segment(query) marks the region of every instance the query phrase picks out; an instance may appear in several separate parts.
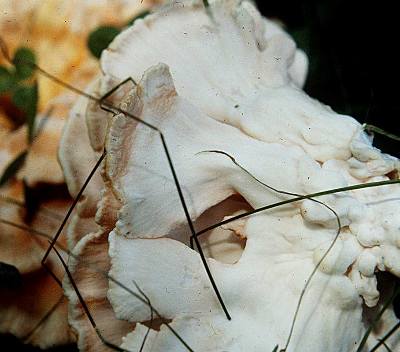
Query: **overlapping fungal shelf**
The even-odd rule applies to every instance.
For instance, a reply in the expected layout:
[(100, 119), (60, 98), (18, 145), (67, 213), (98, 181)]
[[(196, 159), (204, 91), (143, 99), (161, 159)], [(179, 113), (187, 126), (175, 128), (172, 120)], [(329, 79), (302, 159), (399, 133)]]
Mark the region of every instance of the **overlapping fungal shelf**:
[[(116, 341), (129, 331), (122, 341), (122, 347), (130, 351), (140, 350), (152, 319), (151, 308), (120, 286), (90, 271), (85, 262), (99, 263), (113, 277), (139, 295), (145, 295), (160, 314), (195, 351), (272, 351), (276, 345), (285, 348), (300, 295), (314, 268), (318, 267), (303, 297), (287, 351), (355, 351), (367, 325), (366, 316), (369, 308), (380, 304), (376, 273), (385, 270), (399, 277), (400, 215), (395, 211), (399, 204), (400, 187), (395, 184), (325, 195), (316, 200), (306, 199), (232, 222), (206, 236), (213, 239), (237, 237), (236, 246), (229, 240), (207, 261), (233, 320), (226, 320), (197, 253), (188, 246), (189, 230), (158, 131), (121, 114), (110, 114), (88, 108), (82, 100), (68, 124), (75, 124), (85, 144), (79, 152), (96, 160), (104, 144), (107, 154), (97, 186), (90, 189), (82, 209), (96, 207), (97, 228), (77, 241), (74, 251), (80, 260), (74, 260), (71, 269), (85, 296), (98, 305), (104, 330)], [(240, 194), (241, 205), (223, 214), (229, 216), (301, 195), (358, 184), (389, 180), (388, 175), (399, 168), (399, 161), (373, 147), (371, 138), (364, 133), (361, 125), (351, 117), (337, 114), (330, 108), (307, 96), (301, 88), (307, 72), (307, 60), (288, 35), (272, 22), (262, 17), (249, 1), (212, 1), (207, 10), (200, 1), (175, 2), (138, 21), (119, 35), (103, 55), (101, 61), (103, 75), (92, 90), (102, 95), (125, 78), (132, 77), (136, 84), (127, 83), (112, 101), (123, 110), (158, 128), (164, 135), (192, 220), (197, 220), (211, 209), (228, 209), (227, 201)], [(142, 351), (186, 351), (184, 346), (165, 325), (151, 329)], [(71, 299), (71, 322), (80, 333), (81, 350), (91, 350), (93, 337), (71, 286), (66, 282), (66, 290)], [(73, 155), (64, 143), (61, 149), (65, 171), (75, 163)], [(382, 321), (389, 328), (395, 320), (394, 312), (388, 309)], [(393, 351), (399, 348), (399, 338), (395, 336), (386, 342)], [(385, 328), (371, 334), (369, 344), (374, 344)], [(71, 187), (78, 181), (71, 177)], [(68, 140), (70, 128), (63, 137)]]

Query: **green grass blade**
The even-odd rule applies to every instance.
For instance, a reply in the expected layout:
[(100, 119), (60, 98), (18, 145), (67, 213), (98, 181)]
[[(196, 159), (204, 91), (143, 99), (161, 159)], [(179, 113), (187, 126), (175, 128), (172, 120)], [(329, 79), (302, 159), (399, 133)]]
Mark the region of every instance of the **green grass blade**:
[(386, 340), (395, 332), (400, 328), (400, 322), (398, 322), (395, 326), (391, 328), (387, 334), (372, 348), (370, 352), (375, 352), (379, 347), (383, 345), (389, 352), (391, 352), (391, 350), (385, 343)]
[(21, 153), (8, 165), (3, 173), (0, 178), (0, 187), (2, 186), (14, 176), (16, 175), (16, 174), (23, 165), (24, 164), (27, 153), (27, 151), (24, 151)]
[(400, 294), (400, 286), (399, 286), (388, 299), (387, 299), (382, 308), (376, 316), (369, 327), (366, 331), (364, 335), (356, 352), (361, 352), (365, 345), (369, 336), (374, 328), (381, 318), (383, 314), (386, 310), (391, 304), (397, 295)]
[(400, 137), (396, 135), (386, 131), (376, 126), (368, 124), (365, 124), (364, 127), (365, 130), (369, 132), (373, 132), (394, 140), (400, 142)]

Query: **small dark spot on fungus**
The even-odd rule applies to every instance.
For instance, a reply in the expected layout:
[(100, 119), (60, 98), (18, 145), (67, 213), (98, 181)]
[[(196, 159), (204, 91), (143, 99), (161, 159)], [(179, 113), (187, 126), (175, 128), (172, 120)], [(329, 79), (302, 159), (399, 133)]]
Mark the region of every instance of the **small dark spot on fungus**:
[(386, 174), (387, 177), (392, 180), (397, 179), (399, 178), (399, 174), (398, 170), (394, 170)]
[(239, 108), (239, 104), (236, 104), (234, 107), (235, 109), (238, 108)]

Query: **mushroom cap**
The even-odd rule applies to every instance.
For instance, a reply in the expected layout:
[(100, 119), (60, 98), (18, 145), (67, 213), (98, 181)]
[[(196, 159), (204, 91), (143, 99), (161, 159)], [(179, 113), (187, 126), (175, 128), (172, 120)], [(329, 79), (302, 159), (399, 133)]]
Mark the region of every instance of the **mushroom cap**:
[[(161, 146), (156, 132), (146, 129), (121, 114), (113, 119), (109, 129), (107, 144), (106, 172), (122, 204), (116, 225), (110, 236), (111, 276), (133, 289), (132, 282), (136, 282), (164, 318), (173, 320), (171, 324), (187, 341), (196, 341), (196, 350), (217, 350), (228, 347), (233, 350), (243, 350), (244, 346), (256, 351), (262, 346), (273, 349), (276, 344), (283, 345), (290, 326), (290, 319), (303, 285), (314, 265), (313, 249), (332, 240), (336, 229), (317, 230), (305, 228), (298, 206), (282, 211), (249, 219), (241, 235), (247, 238), (246, 246), (239, 261), (231, 265), (209, 260), (211, 269), (233, 314), (240, 317), (235, 324), (224, 320), (200, 261), (198, 254), (179, 241), (174, 230), (186, 220), (180, 211), (179, 202), (167, 164), (160, 155)], [(320, 167), (298, 147), (290, 147), (253, 140), (233, 127), (210, 118), (177, 94), (167, 66), (161, 64), (148, 70), (136, 89), (137, 98), (128, 100), (125, 104), (126, 109), (163, 131), (176, 171), (179, 176), (192, 218), (196, 219), (206, 210), (237, 191), (254, 207), (273, 202), (283, 197), (262, 188), (238, 169), (229, 159), (210, 154), (198, 155), (202, 150), (219, 149), (237, 157), (238, 161), (264, 182), (281, 189), (287, 186), (300, 193), (303, 180), (308, 178), (305, 167), (314, 165), (315, 172), (323, 173)], [(333, 277), (320, 270), (309, 289), (299, 326), (310, 320), (314, 328), (322, 324), (318, 320), (328, 312), (333, 324), (338, 324), (341, 319), (347, 319), (354, 324), (361, 319), (361, 301), (349, 278), (343, 276), (359, 248), (354, 244), (350, 249), (349, 255), (343, 254), (347, 260)], [(149, 307), (110, 281), (109, 297), (117, 318), (135, 322), (150, 321)], [(315, 330), (311, 329), (309, 337), (300, 339), (300, 335), (295, 335), (293, 345), (302, 350), (319, 350), (337, 345), (334, 339), (322, 339), (315, 336)], [(146, 343), (147, 348), (156, 350), (170, 346), (172, 350), (180, 350), (179, 341), (173, 339), (162, 329), (154, 340)], [(360, 328), (352, 330), (342, 329), (343, 348), (353, 346), (361, 332)], [(285, 301), (285, 314), (272, 310), (277, 301)], [(202, 329), (198, 336), (193, 325), (212, 326), (210, 331)], [(265, 174), (266, 166), (281, 170), (279, 174)], [(128, 348), (133, 350), (143, 337), (139, 332), (136, 339)], [(263, 159), (251, 164), (252, 155), (262, 155)], [(323, 296), (319, 309), (310, 303)], [(277, 290), (265, 295), (272, 281)], [(214, 328), (221, 332), (217, 339), (210, 336)], [(319, 336), (326, 335), (333, 325), (329, 325)], [(250, 331), (243, 335), (243, 326), (251, 326)], [(283, 234), (291, 244), (280, 243)], [(287, 253), (285, 262), (280, 264), (282, 253)], [(256, 310), (260, 320), (254, 324)], [(163, 190), (157, 192), (161, 181)], [(287, 237), (295, 231), (290, 241)]]
[[(112, 119), (106, 141), (107, 155), (105, 173), (121, 203), (116, 224), (109, 237), (111, 264), (110, 275), (140, 295), (133, 282), (137, 284), (164, 318), (172, 320), (171, 326), (187, 341), (193, 341), (195, 350), (260, 350), (261, 346), (271, 350), (277, 345), (284, 346), (300, 294), (314, 267), (323, 259), (304, 296), (289, 350), (327, 351), (351, 350), (361, 337), (364, 325), (362, 318), (363, 304), (375, 306), (380, 296), (376, 288), (375, 267), (398, 275), (399, 266), (394, 256), (398, 254), (397, 242), (399, 234), (394, 225), (389, 228), (384, 224), (397, 223), (397, 216), (387, 212), (388, 194), (397, 194), (400, 190), (397, 184), (380, 189), (355, 191), (350, 194), (326, 196), (323, 201), (335, 209), (344, 225), (349, 224), (349, 229), (343, 229), (331, 250), (326, 254), (336, 236), (337, 229), (332, 224), (336, 217), (321, 205), (308, 200), (289, 206), (283, 211), (275, 211), (249, 218), (233, 230), (248, 241), (238, 262), (229, 265), (210, 259), (209, 265), (231, 312), (236, 318), (232, 322), (224, 319), (197, 254), (183, 243), (185, 239), (178, 236), (175, 230), (186, 222), (181, 208), (167, 161), (163, 160), (162, 148), (157, 132), (121, 114)], [(321, 166), (299, 147), (268, 143), (251, 138), (231, 125), (217, 121), (193, 106), (176, 92), (171, 74), (166, 65), (160, 64), (147, 70), (139, 84), (122, 106), (131, 113), (162, 131), (193, 220), (197, 219), (203, 212), (235, 193), (240, 193), (253, 208), (288, 198), (262, 186), (227, 158), (215, 153), (201, 153), (208, 150), (223, 150), (259, 180), (275, 188), (299, 194), (343, 186), (353, 179), (347, 163), (328, 161)], [(151, 320), (149, 307), (111, 281), (108, 296), (117, 318), (139, 323)], [(181, 343), (163, 327), (159, 332), (152, 331), (150, 339), (146, 343), (148, 350), (185, 350)], [(125, 339), (123, 347), (134, 350), (143, 341), (145, 330), (139, 327)], [(374, 224), (379, 233), (385, 232), (372, 252), (364, 239), (377, 235), (364, 227)], [(370, 203), (371, 198), (382, 200), (378, 204)], [(378, 264), (380, 257), (389, 258)], [(265, 173), (268, 169), (280, 172)], [(364, 218), (358, 215), (366, 210)], [(268, 289), (273, 281), (274, 289)], [(329, 324), (324, 323), (329, 315)]]
[(349, 142), (359, 127), (355, 120), (347, 116), (339, 116), (329, 108), (308, 97), (299, 87), (299, 82), (306, 73), (306, 66), (303, 53), (297, 50), (294, 41), (274, 23), (262, 18), (256, 9), (247, 1), (241, 2), (233, 1), (213, 1), (207, 13), (200, 1), (176, 2), (141, 20), (117, 36), (108, 49), (104, 51), (101, 60), (102, 71), (113, 84), (130, 77), (138, 82), (146, 69), (161, 62), (169, 66), (178, 93), (211, 117), (219, 121), (236, 127), (250, 136), (263, 141), (299, 146), (315, 159), (322, 162), (332, 158), (346, 159), (350, 157)]
[[(91, 148), (98, 153), (104, 140), (107, 153), (102, 174), (106, 201), (97, 202), (97, 222), (107, 230), (111, 263), (110, 276), (140, 295), (144, 293), (163, 318), (197, 351), (261, 351), (284, 346), (290, 333), (293, 316), (305, 284), (309, 281), (295, 324), (288, 351), (351, 351), (358, 343), (365, 328), (362, 312), (379, 301), (375, 271), (389, 271), (399, 277), (398, 215), (389, 210), (398, 200), (399, 187), (395, 185), (328, 195), (318, 198), (325, 206), (308, 199), (231, 223), (224, 228), (229, 234), (246, 240), (245, 247), (238, 255), (219, 251), (208, 262), (226, 304), (234, 318), (231, 322), (225, 319), (197, 253), (187, 246), (189, 230), (160, 136), (161, 130), (178, 177), (191, 219), (198, 224), (204, 214), (214, 217), (209, 211), (238, 194), (246, 201), (237, 209), (231, 209), (224, 215), (231, 216), (247, 207), (255, 208), (304, 194), (361, 183), (388, 180), (387, 173), (399, 167), (398, 160), (378, 151), (353, 118), (334, 113), (331, 109), (308, 97), (301, 89), (307, 65), (291, 39), (275, 25), (263, 19), (249, 2), (212, 1), (206, 12), (199, 1), (176, 2), (136, 23), (117, 37), (102, 57), (103, 78), (96, 88), (103, 93), (119, 81), (131, 76), (138, 84), (125, 95), (120, 107), (156, 128), (150, 128), (123, 114), (107, 117), (94, 109), (88, 109), (86, 118)], [(127, 335), (121, 347), (131, 350), (142, 347), (152, 315), (149, 306), (110, 279), (107, 297), (117, 318), (136, 324), (135, 330)], [(150, 329), (143, 351), (186, 350), (179, 340), (162, 324), (160, 330)], [(337, 235), (338, 218), (343, 227)], [(100, 260), (100, 250), (95, 257)]]
[[(121, 320), (115, 319), (111, 306), (106, 297), (108, 286), (108, 279), (102, 274), (108, 272), (110, 264), (109, 258), (103, 254), (108, 252), (108, 231), (88, 234), (79, 241), (74, 248), (73, 254), (77, 259), (71, 258), (69, 264), (69, 268), (84, 300), (90, 311), (103, 338), (112, 343), (119, 345), (122, 341), (122, 337), (134, 328), (134, 324)], [(90, 322), (68, 278), (64, 278), (64, 287), (65, 293), (69, 300), (69, 323), (77, 335), (78, 347), (80, 351), (105, 351), (108, 349), (97, 335)]]
[[(84, 97), (80, 97), (71, 112), (60, 141), (59, 152), (58, 156), (61, 164), (69, 191), (72, 197), (76, 197), (88, 176), (95, 165), (99, 156), (93, 150), (90, 145), (85, 118), (86, 100)], [(79, 212), (87, 210), (88, 214), (87, 216), (83, 213), (83, 217), (87, 217), (94, 216), (96, 209), (96, 205), (99, 199), (98, 194), (98, 189), (101, 189), (103, 183), (100, 176), (96, 173), (86, 189), (84, 198), (77, 207)]]

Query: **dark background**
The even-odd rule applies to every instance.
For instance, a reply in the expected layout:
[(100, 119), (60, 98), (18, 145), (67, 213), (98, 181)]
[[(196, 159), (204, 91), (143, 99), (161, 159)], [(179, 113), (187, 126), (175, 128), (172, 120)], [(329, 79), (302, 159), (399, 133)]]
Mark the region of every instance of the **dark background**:
[[(309, 76), (305, 88), (308, 94), (331, 106), (335, 111), (351, 115), (361, 122), (376, 125), (395, 134), (400, 134), (399, 119), (400, 107), (399, 84), (399, 58), (396, 52), (399, 46), (399, 14), (395, 7), (396, 2), (382, 1), (377, 2), (336, 0), (324, 1), (311, 0), (307, 1), (295, 1), (280, 0), (276, 1), (257, 1), (264, 16), (281, 19), (300, 47), (307, 52), (310, 62)], [(399, 156), (398, 145), (380, 136), (376, 136), (376, 145), (389, 153)]]
[[(310, 95), (331, 106), (335, 111), (348, 114), (360, 121), (376, 125), (395, 134), (400, 135), (399, 119), (400, 107), (399, 84), (399, 60), (396, 54), (399, 44), (399, 15), (395, 7), (395, 1), (372, 2), (335, 0), (323, 1), (306, 1), (268, 0), (258, 2), (259, 7), (265, 16), (279, 19), (285, 24), (286, 28), (293, 36), (300, 47), (309, 55), (310, 65), (309, 75), (305, 89)], [(10, 351), (41, 351), (38, 349), (19, 344), (17, 340), (9, 336), (0, 336), (0, 349)], [(399, 144), (377, 135), (374, 144), (392, 154), (399, 156)], [(74, 347), (63, 347), (51, 351), (74, 351)]]

